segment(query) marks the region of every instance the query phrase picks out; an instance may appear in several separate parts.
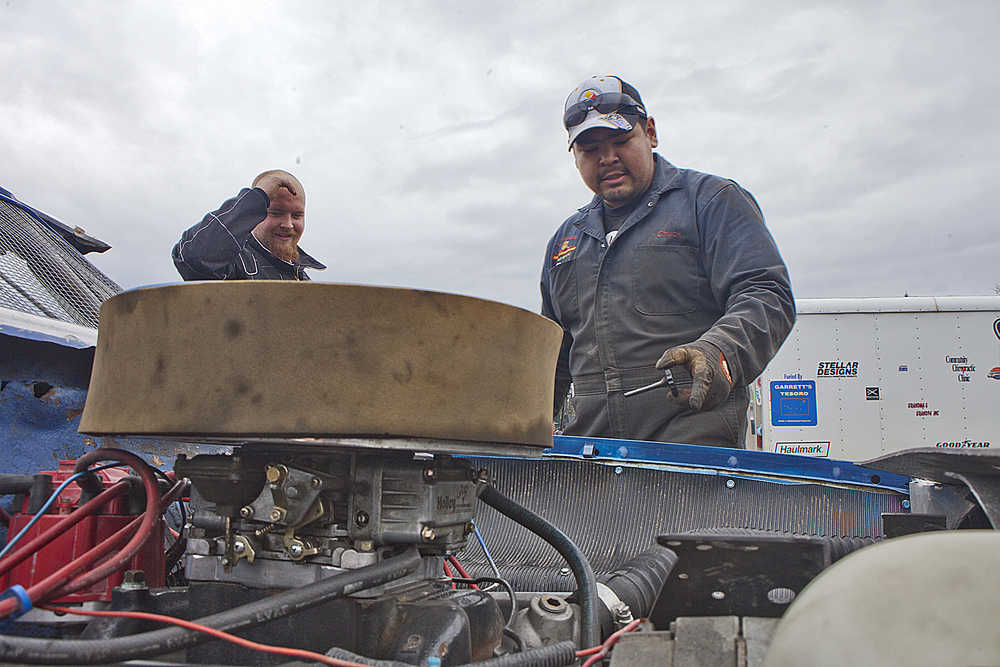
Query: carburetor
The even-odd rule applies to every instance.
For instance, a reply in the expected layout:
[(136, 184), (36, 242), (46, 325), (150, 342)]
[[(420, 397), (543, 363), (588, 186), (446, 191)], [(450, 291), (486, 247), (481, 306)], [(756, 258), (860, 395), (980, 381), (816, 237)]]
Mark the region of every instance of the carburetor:
[(445, 455), (421, 455), (410, 452), (377, 453), (268, 448), (266, 454), (248, 445), (237, 449), (232, 456), (200, 455), (190, 459), (179, 457), (175, 465), (178, 474), (192, 479), (194, 512), (186, 553), (186, 575), (189, 580), (231, 581), (254, 587), (290, 587), (317, 580), (339, 569), (351, 569), (377, 562), (381, 548), (418, 544), (425, 555), (442, 555), (462, 550), (473, 527), (478, 485), (488, 478), (462, 460)]

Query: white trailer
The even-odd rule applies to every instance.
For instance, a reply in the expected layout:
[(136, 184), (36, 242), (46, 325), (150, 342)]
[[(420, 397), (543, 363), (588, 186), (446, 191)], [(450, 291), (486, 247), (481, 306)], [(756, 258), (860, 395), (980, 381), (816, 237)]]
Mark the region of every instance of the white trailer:
[(996, 297), (924, 297), (797, 300), (798, 319), (789, 337), (758, 379), (751, 386), (747, 448), (782, 453), (858, 461), (913, 447), (966, 448), (1000, 448), (1000, 296)]

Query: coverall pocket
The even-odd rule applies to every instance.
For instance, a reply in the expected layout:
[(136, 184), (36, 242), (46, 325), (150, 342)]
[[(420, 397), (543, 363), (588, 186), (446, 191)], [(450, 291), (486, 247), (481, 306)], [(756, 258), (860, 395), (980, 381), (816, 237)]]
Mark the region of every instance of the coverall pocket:
[(698, 279), (700, 273), (694, 247), (674, 244), (640, 246), (636, 248), (633, 269), (633, 289), (635, 309), (643, 315), (680, 315), (693, 312), (697, 309)]
[(579, 322), (580, 317), (576, 270), (576, 258), (563, 261), (550, 268), (550, 292), (553, 310), (560, 323), (566, 330)]

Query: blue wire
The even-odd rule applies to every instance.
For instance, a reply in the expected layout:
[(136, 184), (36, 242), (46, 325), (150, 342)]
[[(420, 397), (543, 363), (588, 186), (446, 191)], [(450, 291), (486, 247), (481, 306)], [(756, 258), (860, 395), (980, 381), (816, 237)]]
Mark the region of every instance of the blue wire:
[(473, 519), (472, 524), (474, 529), (474, 533), (480, 545), (483, 550), (490, 565), (497, 578), (502, 578), (500, 572), (489, 551), (475, 521)]
[(0, 552), (0, 559), (2, 559), (11, 549), (32, 527), (45, 513), (58, 496), (68, 485), (86, 474), (97, 471), (115, 467), (122, 467), (121, 463), (112, 463), (82, 471), (74, 474), (64, 481), (52, 494), (34, 516), (16, 536), (12, 538)]

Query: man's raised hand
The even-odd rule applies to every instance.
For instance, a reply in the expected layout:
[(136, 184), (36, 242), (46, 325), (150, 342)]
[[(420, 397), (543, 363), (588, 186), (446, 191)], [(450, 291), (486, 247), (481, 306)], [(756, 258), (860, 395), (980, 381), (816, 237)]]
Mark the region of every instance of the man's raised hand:
[(287, 189), (293, 197), (298, 194), (296, 183), (286, 175), (280, 174), (267, 174), (262, 177), (256, 182), (254, 186), (263, 190), (270, 200), (274, 200), (281, 188)]

